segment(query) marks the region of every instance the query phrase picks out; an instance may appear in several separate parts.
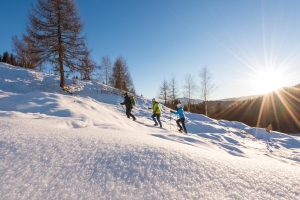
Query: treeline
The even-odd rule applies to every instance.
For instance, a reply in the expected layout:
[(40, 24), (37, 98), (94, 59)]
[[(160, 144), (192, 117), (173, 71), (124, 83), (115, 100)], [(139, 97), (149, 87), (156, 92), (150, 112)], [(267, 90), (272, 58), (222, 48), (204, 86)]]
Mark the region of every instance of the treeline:
[(224, 108), (221, 112), (212, 114), (212, 117), (216, 119), (223, 119), (231, 121), (237, 121), (242, 122), (250, 126), (266, 128), (271, 124), (273, 130), (285, 133), (300, 133), (300, 84), (293, 87), (286, 87), (274, 92), (265, 95), (257, 98), (244, 101), (240, 101), (233, 104), (228, 107)]
[[(207, 101), (206, 104), (208, 105), (207, 111), (207, 115), (208, 117), (212, 117), (220, 112), (227, 107), (237, 102), (235, 101)], [(204, 102), (200, 102), (202, 103), (190, 103), (190, 108), (188, 108), (188, 104), (184, 103), (183, 104), (183, 109), (186, 111), (190, 110), (189, 112), (193, 113), (206, 115), (205, 104)], [(181, 100), (176, 99), (174, 102), (168, 102), (165, 104), (164, 105), (175, 110), (177, 109), (176, 107), (177, 103), (183, 103), (179, 101)]]
[(8, 63), (8, 64), (16, 66), (19, 64), (16, 59), (14, 54), (13, 53), (9, 53), (6, 51), (1, 55), (0, 56), (0, 62)]
[[(189, 74), (186, 75), (183, 86), (181, 91), (180, 91), (176, 77), (173, 74), (171, 78), (168, 82), (165, 78), (161, 85), (157, 94), (158, 99), (159, 99), (167, 106), (173, 109), (176, 108), (176, 105), (179, 101), (179, 94), (185, 98), (183, 99), (187, 99), (187, 102), (184, 102), (184, 110), (190, 112), (202, 114), (209, 116), (209, 108), (208, 101), (210, 94), (217, 88), (212, 82), (212, 78), (210, 72), (206, 66), (199, 70), (199, 84), (197, 84), (193, 75)], [(200, 98), (204, 102), (197, 104), (193, 104), (192, 99), (197, 96), (197, 92)]]
[(5, 51), (0, 61), (26, 68), (42, 70), (42, 66), (46, 64), (52, 66), (52, 71), (56, 74), (60, 75), (60, 87), (64, 90), (66, 85), (64, 77), (68, 77), (72, 74), (79, 74), (81, 79), (88, 80), (100, 78), (104, 76), (103, 82), (119, 89), (135, 93), (134, 86), (125, 60), (122, 56), (118, 57), (112, 66), (110, 66), (110, 61), (108, 56), (103, 57), (102, 65), (98, 65), (91, 57), (91, 51), (88, 47), (85, 36), (82, 32), (84, 27), (77, 9), (76, 0), (39, 0), (36, 6), (32, 6), (32, 9), (28, 16), (29, 21), (26, 25), (25, 33), (23, 33), (21, 39), (14, 35), (12, 38), (13, 49), (15, 55), (6, 53)]

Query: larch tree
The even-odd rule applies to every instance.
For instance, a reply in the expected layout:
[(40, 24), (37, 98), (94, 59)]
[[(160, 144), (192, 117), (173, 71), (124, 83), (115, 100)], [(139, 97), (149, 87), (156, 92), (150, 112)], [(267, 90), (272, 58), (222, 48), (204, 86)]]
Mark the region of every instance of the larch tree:
[(208, 113), (208, 107), (207, 102), (210, 95), (217, 87), (212, 83), (212, 78), (211, 74), (207, 68), (206, 66), (201, 69), (199, 74), (200, 80), (200, 88), (201, 96), (203, 100), (205, 110), (205, 114), (207, 117)]
[(80, 15), (78, 14), (75, 0), (38, 0), (36, 8), (32, 4), (32, 11), (28, 14), (29, 20), (26, 30), (27, 36), (33, 40), (36, 45), (32, 52), (42, 55), (49, 63), (53, 65), (54, 71), (58, 71), (60, 75), (60, 87), (64, 89), (65, 83), (65, 73), (67, 68), (72, 72), (79, 71), (82, 61), (87, 53), (85, 41), (85, 36), (82, 36), (83, 24), (80, 19)]
[(115, 88), (130, 92), (134, 94), (135, 94), (135, 91), (132, 79), (126, 63), (126, 60), (121, 56), (117, 58), (114, 64), (112, 69), (112, 73), (109, 81), (111, 86), (115, 87)]

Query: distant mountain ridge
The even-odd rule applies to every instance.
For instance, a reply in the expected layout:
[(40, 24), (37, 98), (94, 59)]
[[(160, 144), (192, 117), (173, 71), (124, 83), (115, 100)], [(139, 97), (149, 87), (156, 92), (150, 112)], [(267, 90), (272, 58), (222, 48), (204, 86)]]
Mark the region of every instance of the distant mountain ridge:
[[(184, 97), (182, 98), (178, 98), (179, 101), (182, 105), (183, 103), (183, 105), (188, 103), (188, 98)], [(200, 99), (192, 99), (190, 100), (192, 104), (196, 104), (201, 103), (204, 101)]]
[(264, 96), (262, 94), (260, 95), (252, 95), (239, 97), (229, 98), (217, 100), (215, 101), (242, 101), (256, 98), (260, 96)]
[[(237, 97), (222, 99), (216, 100), (210, 100), (210, 99), (207, 101), (242, 101), (256, 98), (260, 96), (264, 96), (262, 95), (251, 95), (247, 96)], [(194, 104), (202, 103), (204, 101), (201, 99), (191, 99), (191, 103)], [(187, 104), (188, 100), (188, 98), (184, 97), (182, 98), (178, 98), (179, 101), (183, 104)]]

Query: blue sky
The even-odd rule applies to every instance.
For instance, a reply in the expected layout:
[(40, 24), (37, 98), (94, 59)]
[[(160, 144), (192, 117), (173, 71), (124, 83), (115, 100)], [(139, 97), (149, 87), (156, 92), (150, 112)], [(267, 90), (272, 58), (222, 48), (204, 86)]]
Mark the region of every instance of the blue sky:
[[(241, 0), (186, 0), (81, 0), (77, 0), (79, 11), (85, 24), (84, 32), (87, 36), (87, 42), (92, 51), (92, 57), (99, 65), (103, 56), (109, 55), (113, 63), (120, 54), (126, 59), (137, 93), (149, 98), (155, 97), (164, 79), (169, 80), (173, 74), (176, 78), (181, 90), (184, 83), (185, 76), (189, 74), (193, 75), (196, 84), (200, 85), (199, 71), (206, 65), (212, 75), (212, 82), (218, 87), (208, 99), (220, 99), (260, 94), (280, 86), (292, 86), (300, 83), (300, 13), (298, 9), (300, 5), (300, 1), (296, 0)], [(35, 4), (38, 0), (29, 0), (23, 1), (17, 0), (1, 1), (1, 11), (0, 16), (2, 20), (0, 53), (12, 50), (11, 39), (12, 35), (20, 35), (24, 32), (31, 3)], [(195, 92), (194, 98), (200, 98), (199, 92)]]

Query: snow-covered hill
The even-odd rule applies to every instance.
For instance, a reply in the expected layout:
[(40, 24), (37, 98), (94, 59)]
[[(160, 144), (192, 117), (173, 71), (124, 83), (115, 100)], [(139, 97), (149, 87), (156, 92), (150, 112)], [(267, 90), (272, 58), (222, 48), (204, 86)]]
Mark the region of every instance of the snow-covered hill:
[(137, 103), (132, 113), (138, 118), (136, 122), (126, 118), (123, 107), (119, 104), (123, 99), (120, 91), (95, 82), (73, 81), (68, 79), (67, 83), (73, 91), (72, 95), (59, 89), (59, 78), (56, 76), (19, 68), (0, 63), (0, 199), (277, 199), (300, 199), (299, 183), (300, 179), (300, 138), (276, 132), (267, 133), (264, 129), (249, 127), (242, 123), (211, 119), (202, 115), (186, 113), (188, 136), (176, 132), (175, 115), (170, 115), (169, 109), (162, 106), (163, 113), (162, 117), (163, 129), (152, 126), (151, 113), (147, 108), (152, 105), (149, 100), (136, 96)]

